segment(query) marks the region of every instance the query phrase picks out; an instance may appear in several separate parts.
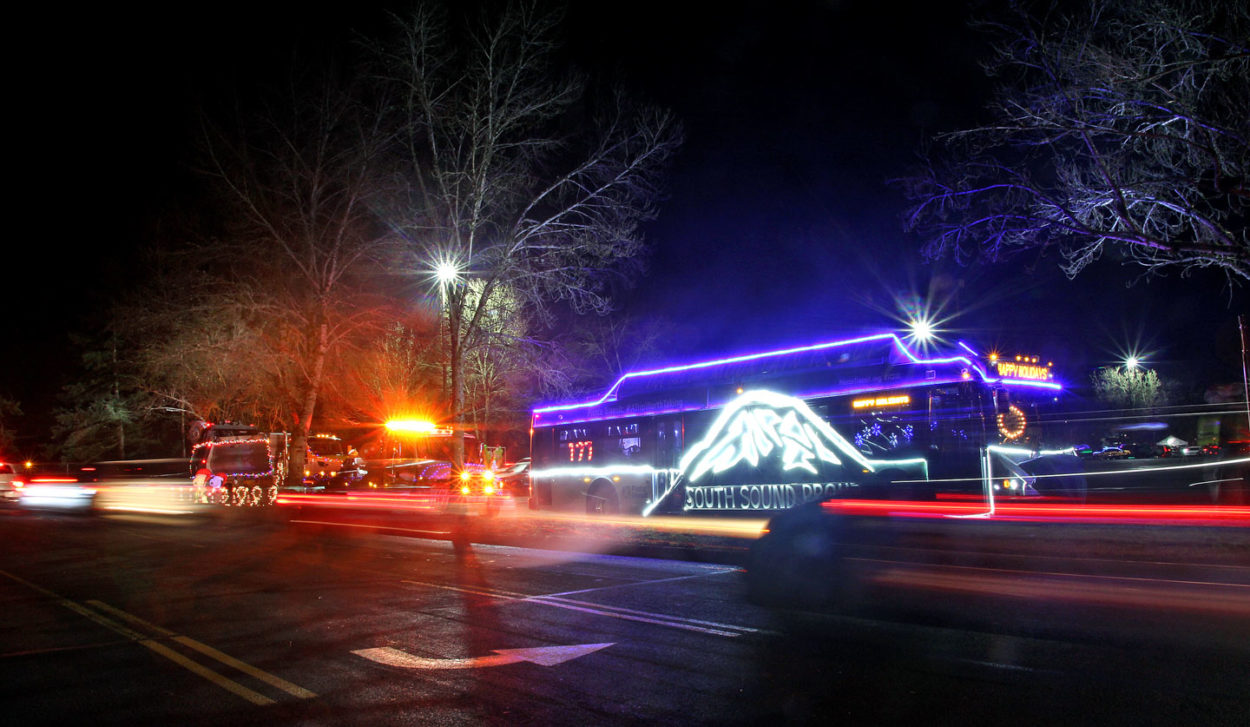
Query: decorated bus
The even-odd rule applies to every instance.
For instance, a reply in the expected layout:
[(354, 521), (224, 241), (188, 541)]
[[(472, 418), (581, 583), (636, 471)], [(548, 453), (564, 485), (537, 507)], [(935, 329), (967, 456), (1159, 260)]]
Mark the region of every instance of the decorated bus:
[(948, 351), (920, 350), (893, 333), (881, 333), (626, 373), (600, 396), (586, 401), (543, 405), (532, 410), (531, 507), (604, 513), (768, 512), (828, 497), (923, 500), (939, 497), (992, 497), (1081, 496), (1085, 482), (1079, 475), (1072, 450), (1049, 440), (1038, 422), (1063, 391), (1050, 363), (1037, 356), (982, 352), (962, 341)]

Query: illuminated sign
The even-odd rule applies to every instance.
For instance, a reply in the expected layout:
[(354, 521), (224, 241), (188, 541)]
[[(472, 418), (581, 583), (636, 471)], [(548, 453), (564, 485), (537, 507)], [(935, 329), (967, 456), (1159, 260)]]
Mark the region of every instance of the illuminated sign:
[(910, 405), (910, 396), (907, 394), (896, 394), (894, 395), (887, 395), (871, 396), (852, 400), (852, 409), (875, 408)]
[(687, 486), (685, 493), (685, 509), (689, 511), (744, 510), (760, 511), (788, 509), (804, 502), (815, 501), (843, 493), (858, 486), (854, 483), (836, 482), (832, 483), (798, 483), (747, 485), (705, 486)]
[(569, 457), (569, 462), (587, 462), (593, 460), (593, 441), (578, 441), (568, 443)]
[(1050, 366), (1040, 364), (1038, 357), (1016, 356), (1014, 362), (1000, 359), (994, 361), (997, 373), (1000, 377), (1033, 381), (1050, 381), (1052, 374)]
[(835, 449), (862, 462), (864, 458), (850, 444), (819, 417), (800, 399), (766, 391), (751, 391), (743, 394), (725, 407), (704, 438), (690, 449), (682, 460), (680, 468), (690, 482), (697, 482), (707, 473), (718, 474), (742, 464), (758, 469), (764, 461), (778, 462), (783, 470), (801, 469), (816, 476), (820, 464), (841, 465), (843, 460), (835, 453)]
[[(854, 482), (827, 480), (844, 477), (857, 478), (886, 466), (915, 471), (920, 478), (927, 477), (927, 463), (924, 459), (870, 460), (811, 410), (802, 399), (763, 390), (746, 392), (725, 407), (702, 440), (693, 445), (681, 461), (679, 479), (685, 483), (685, 510), (780, 510), (811, 500), (817, 500), (857, 486)], [(754, 471), (762, 479), (795, 471), (798, 478), (809, 477), (811, 482), (724, 484), (705, 480), (741, 467)]]

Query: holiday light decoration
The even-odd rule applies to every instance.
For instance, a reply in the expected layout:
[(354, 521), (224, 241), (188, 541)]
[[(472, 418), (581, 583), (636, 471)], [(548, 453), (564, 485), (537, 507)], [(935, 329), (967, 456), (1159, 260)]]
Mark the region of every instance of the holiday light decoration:
[[(890, 344), (907, 362), (920, 366), (933, 366), (959, 364), (962, 369), (940, 376), (935, 372), (921, 372), (915, 379), (898, 382), (896, 388), (966, 380), (976, 377), (985, 382), (1009, 386), (1033, 387), (1059, 391), (1063, 386), (1054, 380), (1035, 380), (1016, 375), (992, 376), (975, 357), (960, 354), (948, 356), (927, 357), (919, 355), (893, 332), (876, 334), (783, 349), (751, 353), (624, 374), (601, 396), (596, 399), (581, 402), (537, 407), (532, 411), (535, 424), (549, 414), (591, 409), (616, 400), (623, 384), (631, 380), (659, 377), (747, 362), (782, 358), (876, 342)], [(866, 392), (866, 387), (850, 385), (827, 391), (797, 392), (803, 399)], [(679, 411), (680, 407), (657, 407), (648, 410), (630, 413), (641, 416)], [(961, 343), (961, 349), (971, 352), (971, 348)], [(585, 421), (594, 421), (593, 416)]]
[(1025, 432), (1027, 425), (1027, 419), (1023, 411), (1015, 405), (1010, 405), (1007, 412), (1001, 412), (997, 414), (997, 427), (999, 432), (1005, 439), (1012, 441), (1021, 437)]
[(246, 479), (259, 479), (271, 477), (276, 473), (274, 464), (275, 458), (271, 443), (269, 438), (238, 439), (232, 438), (205, 442), (195, 445), (192, 451), (192, 458), (202, 465), (206, 465), (209, 451), (218, 447), (227, 446), (236, 446), (242, 444), (265, 444), (268, 469), (256, 472), (235, 472), (223, 473), (233, 478)]

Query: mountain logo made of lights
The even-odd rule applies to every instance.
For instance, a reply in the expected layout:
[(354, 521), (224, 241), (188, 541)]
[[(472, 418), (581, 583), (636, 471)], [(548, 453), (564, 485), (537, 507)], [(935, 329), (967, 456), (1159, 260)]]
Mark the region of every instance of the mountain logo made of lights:
[(692, 446), (681, 460), (680, 470), (687, 482), (696, 483), (709, 473), (715, 475), (739, 468), (769, 471), (782, 475), (806, 474), (818, 480), (841, 475), (845, 466), (871, 471), (875, 468), (855, 447), (812, 411), (804, 401), (795, 397), (764, 390), (747, 391), (725, 406), (702, 440)]

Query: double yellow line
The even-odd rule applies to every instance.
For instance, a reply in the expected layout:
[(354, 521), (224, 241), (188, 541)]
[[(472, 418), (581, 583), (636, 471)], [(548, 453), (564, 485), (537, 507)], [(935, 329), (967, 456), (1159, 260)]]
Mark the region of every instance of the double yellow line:
[[(315, 697), (315, 693), (248, 664), (193, 639), (178, 634), (97, 600), (90, 600), (84, 605), (63, 597), (58, 594), (0, 569), (0, 574), (54, 600), (64, 607), (142, 646), (226, 690), (256, 705), (275, 704), (274, 700), (247, 687), (219, 673), (168, 647), (162, 640), (170, 640), (294, 696), (303, 699)], [(158, 638), (152, 638), (129, 627), (115, 618), (158, 635)]]

